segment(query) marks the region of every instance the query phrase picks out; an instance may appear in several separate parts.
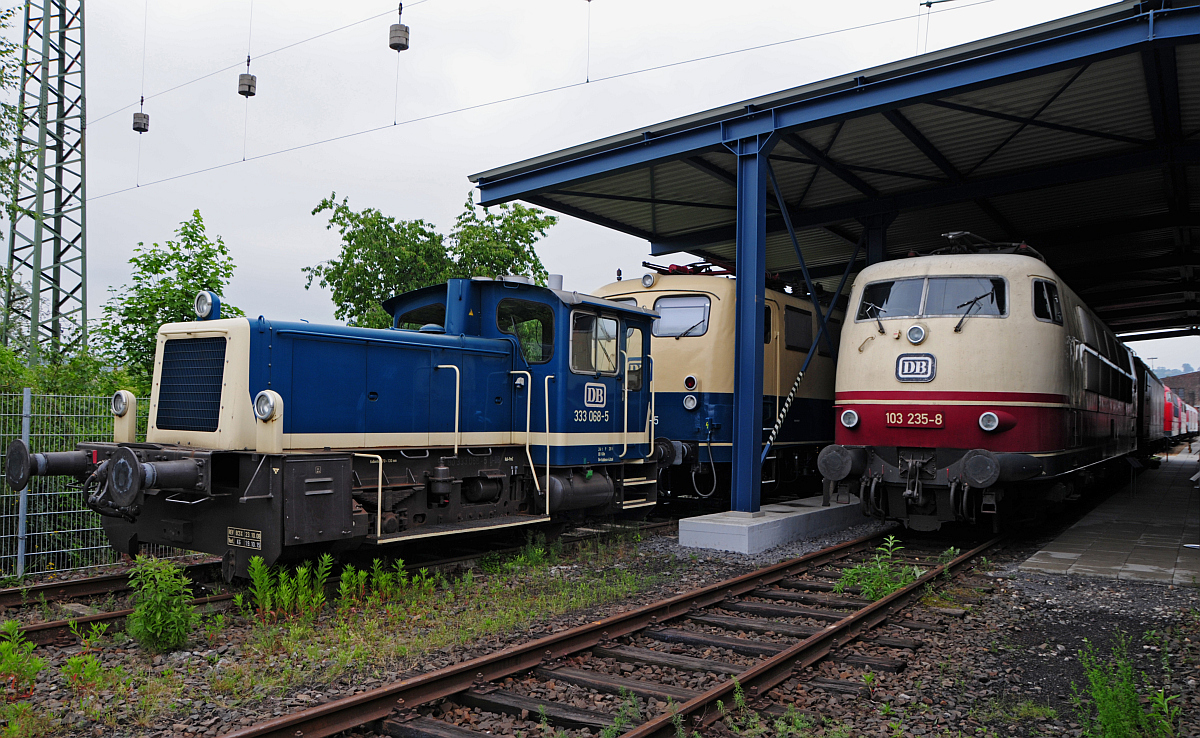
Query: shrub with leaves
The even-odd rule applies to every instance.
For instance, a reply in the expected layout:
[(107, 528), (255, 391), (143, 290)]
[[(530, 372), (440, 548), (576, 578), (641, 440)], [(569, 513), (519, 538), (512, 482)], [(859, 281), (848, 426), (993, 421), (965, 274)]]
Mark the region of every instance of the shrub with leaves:
[(37, 676), (45, 667), (45, 662), (40, 658), (33, 656), (34, 644), (26, 640), (17, 621), (9, 620), (0, 625), (0, 679), (4, 679), (7, 699), (22, 699), (32, 694)]
[[(1092, 738), (1174, 738), (1179, 720), (1181, 708), (1172, 704), (1178, 696), (1167, 696), (1163, 690), (1152, 690), (1149, 699), (1150, 711), (1144, 710), (1138, 690), (1138, 682), (1128, 650), (1128, 637), (1119, 630), (1111, 652), (1111, 659), (1106, 660), (1097, 651), (1093, 643), (1085, 638), (1085, 647), (1077, 653), (1089, 682), (1085, 692), (1072, 682), (1072, 699), (1083, 728), (1083, 735)], [(1147, 679), (1143, 672), (1141, 678), (1144, 683)]]
[(78, 694), (88, 694), (96, 689), (102, 677), (103, 671), (101, 663), (94, 655), (88, 654), (70, 656), (62, 669), (62, 673), (67, 679), (72, 689)]
[(888, 536), (883, 544), (876, 549), (877, 553), (867, 562), (845, 570), (840, 580), (835, 586), (835, 592), (841, 593), (851, 586), (859, 586), (864, 597), (873, 600), (878, 600), (908, 585), (922, 575), (923, 571), (917, 566), (906, 566), (898, 561), (898, 552), (903, 550), (895, 536)]
[(170, 651), (182, 647), (200, 618), (193, 604), (189, 580), (180, 567), (170, 561), (139, 555), (136, 559), (130, 575), (130, 581), (135, 591), (134, 598), (135, 608), (127, 620), (127, 630), (142, 646), (154, 651)]

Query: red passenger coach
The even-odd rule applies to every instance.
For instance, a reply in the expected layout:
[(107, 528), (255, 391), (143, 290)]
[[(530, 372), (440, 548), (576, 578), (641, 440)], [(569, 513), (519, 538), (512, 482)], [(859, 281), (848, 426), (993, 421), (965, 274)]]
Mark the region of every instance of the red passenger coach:
[(952, 521), (977, 522), (981, 515), (1022, 519), (1037, 516), (1046, 503), (1064, 500), (1103, 463), (1135, 450), (1138, 423), (1133, 355), (1028, 246), (978, 248), (955, 246), (932, 255), (879, 263), (865, 269), (856, 280), (842, 337), (836, 384), (836, 443), (822, 451), (818, 464), (826, 480), (858, 495), (868, 515), (901, 521), (917, 530), (932, 530)]

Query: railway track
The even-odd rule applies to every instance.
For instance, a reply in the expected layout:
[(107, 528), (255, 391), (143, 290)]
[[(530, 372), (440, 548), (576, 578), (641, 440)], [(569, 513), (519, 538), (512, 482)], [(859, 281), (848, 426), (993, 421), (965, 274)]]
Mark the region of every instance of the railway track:
[[(0, 606), (17, 606), (82, 597), (97, 596), (128, 591), (130, 587), (127, 572), (60, 582), (52, 582), (20, 588), (0, 590)], [(50, 645), (69, 645), (74, 642), (72, 627), (86, 631), (94, 625), (109, 624), (119, 622), (132, 613), (132, 608), (24, 626), (21, 631), (28, 640), (39, 646)], [(672, 525), (674, 520), (629, 525), (588, 528), (563, 535), (564, 546), (571, 546), (600, 537), (631, 533), (645, 533)], [(404, 567), (412, 574), (421, 569), (442, 570), (476, 560), (486, 555), (501, 555), (521, 551), (521, 546), (498, 549), (479, 550), (447, 557), (411, 563)], [(234, 593), (215, 593), (193, 599), (192, 604), (198, 607), (215, 605), (232, 600)], [(195, 579), (196, 575), (220, 565), (220, 561), (196, 563), (185, 567), (190, 579)], [(194, 584), (202, 591), (213, 591), (203, 584)]]
[[(667, 738), (677, 733), (673, 720), (682, 720), (690, 731), (719, 720), (718, 699), (731, 704), (736, 683), (750, 701), (761, 702), (769, 692), (825, 657), (876, 670), (903, 670), (906, 661), (895, 653), (920, 649), (924, 644), (909, 633), (943, 629), (936, 624), (896, 619), (898, 611), (944, 573), (956, 571), (1002, 540), (993, 538), (942, 564), (937, 551), (906, 550), (901, 561), (928, 568), (909, 585), (876, 602), (832, 591), (842, 570), (871, 555), (881, 536), (863, 537), (541, 639), (226, 734), (230, 738), (319, 738), (371, 723), (386, 734), (406, 738), (479, 738), (483, 734), (424, 715), (417, 709), (442, 700), (519, 720), (538, 715), (556, 728), (602, 730), (613, 725), (617, 715), (513, 690), (514, 680), (580, 688), (590, 693), (633, 694), (656, 709), (642, 710), (622, 738)], [(817, 679), (810, 687), (846, 693), (862, 693), (867, 687), (862, 682)], [(905, 630), (900, 634), (871, 634), (872, 629), (886, 622)], [(857, 650), (872, 648), (885, 655), (864, 655), (845, 648), (854, 641)], [(630, 678), (634, 674), (659, 678)]]

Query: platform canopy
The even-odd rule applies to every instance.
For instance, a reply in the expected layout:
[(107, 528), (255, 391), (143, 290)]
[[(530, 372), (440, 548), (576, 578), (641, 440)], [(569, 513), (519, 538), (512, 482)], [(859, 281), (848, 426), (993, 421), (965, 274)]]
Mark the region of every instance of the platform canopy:
[(1053, 268), (1117, 331), (1130, 338), (1200, 333), (1200, 254), (1192, 247), (1200, 224), (1200, 8), (1195, 0), (1120, 3), (1041, 25), (681, 118), (474, 175), (484, 205), (519, 199), (643, 238), (656, 255), (684, 252), (737, 263), (738, 285), (733, 486), (735, 510), (756, 511), (762, 422), (762, 306), (765, 271), (796, 278), (801, 254), (814, 279), (833, 287), (854, 255), (851, 273), (863, 265), (945, 245), (941, 233), (966, 230), (995, 241), (1024, 241), (1043, 253)]
[[(883, 259), (944, 245), (941, 233), (964, 229), (996, 241), (1025, 241), (1045, 254), (1051, 265), (1115, 330), (1125, 333), (1167, 328), (1200, 334), (1200, 255), (1192, 248), (1200, 215), (1200, 11), (1180, 4), (1126, 2), (996, 37), (673, 120), (474, 175), (485, 204), (520, 199), (646, 239), (656, 255), (682, 251), (734, 262), (737, 213), (736, 142), (750, 136), (779, 134), (769, 158), (805, 258), (816, 277), (832, 288), (864, 229), (877, 227)], [(797, 260), (777, 203), (768, 185), (766, 269), (796, 278)]]

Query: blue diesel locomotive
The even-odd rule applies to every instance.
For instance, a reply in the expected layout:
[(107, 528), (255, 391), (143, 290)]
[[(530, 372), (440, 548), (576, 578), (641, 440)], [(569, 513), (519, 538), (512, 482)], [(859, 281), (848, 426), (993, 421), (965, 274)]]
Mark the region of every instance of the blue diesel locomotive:
[(114, 442), (81, 443), (71, 452), (33, 453), (18, 439), (8, 449), (7, 482), (20, 490), (31, 476), (67, 475), (81, 482), (90, 507), (102, 514), (109, 541), (121, 553), (135, 554), (142, 544), (164, 544), (224, 556), (224, 576), (245, 575), (250, 556), (260, 555), (269, 563), (417, 539), (653, 507), (656, 499), (657, 456), (651, 433), (652, 410), (650, 336), (655, 312), (615, 301), (535, 286), (524, 278), (456, 280), (394, 297), (385, 303), (394, 325), (385, 330), (244, 318), (220, 319), (219, 298), (207, 292), (197, 297), (197, 321), (163, 325), (158, 333), (146, 442), (136, 442), (134, 396), (124, 391), (113, 398)]

